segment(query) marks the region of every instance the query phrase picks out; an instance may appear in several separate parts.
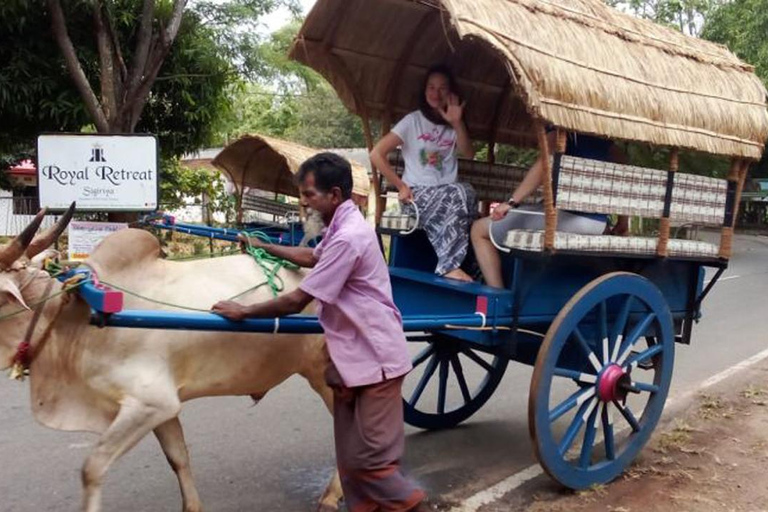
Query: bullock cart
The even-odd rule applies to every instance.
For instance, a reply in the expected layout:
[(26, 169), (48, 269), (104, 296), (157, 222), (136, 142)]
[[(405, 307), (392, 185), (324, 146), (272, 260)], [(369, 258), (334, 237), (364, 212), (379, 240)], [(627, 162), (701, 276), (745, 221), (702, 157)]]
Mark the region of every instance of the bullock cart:
[[(404, 402), (406, 422), (425, 429), (449, 428), (469, 419), (491, 397), (511, 361), (533, 366), (528, 405), (529, 434), (541, 466), (557, 481), (576, 490), (607, 482), (621, 473), (645, 445), (660, 418), (670, 388), (676, 345), (688, 345), (704, 299), (728, 265), (739, 198), (750, 164), (761, 157), (768, 130), (765, 89), (749, 67), (722, 47), (616, 12), (599, 0), (380, 0), (319, 0), (305, 21), (290, 56), (316, 69), (332, 83), (346, 107), (360, 115), (371, 146), (371, 120), (381, 120), (383, 131), (416, 106), (416, 93), (428, 65), (448, 61), (456, 72), (467, 103), (465, 119), (474, 140), (488, 143), (489, 162), (460, 162), (460, 178), (472, 182), (484, 202), (506, 200), (523, 170), (493, 162), (497, 143), (538, 148), (546, 167), (541, 191), (546, 228), (539, 231), (509, 231), (500, 245), (506, 284), (502, 289), (444, 279), (434, 275), (435, 255), (421, 230), (403, 229), (401, 219), (384, 213), (383, 185), (375, 175), (378, 229), (391, 239), (389, 258), (394, 295), (416, 356)], [(288, 333), (321, 331), (318, 319), (308, 316), (231, 322), (211, 314), (121, 310), (120, 293), (101, 287), (92, 274), (80, 293), (90, 302), (96, 321), (106, 326)], [(583, 159), (567, 155), (567, 131), (656, 146), (669, 156), (666, 169), (655, 169)], [(652, 237), (588, 236), (556, 232), (558, 210), (657, 218), (658, 234)], [(679, 170), (680, 152), (695, 151), (730, 160), (730, 171), (723, 177), (694, 176)], [(675, 224), (709, 225), (718, 239), (715, 243), (673, 238)], [(549, 144), (547, 130), (555, 130), (555, 145)]]
[[(284, 244), (298, 245), (304, 235), (302, 220), (306, 220), (306, 212), (302, 211), (298, 200), (299, 192), (294, 177), (301, 163), (319, 150), (292, 142), (255, 134), (242, 137), (228, 145), (210, 162), (231, 180), (236, 189), (237, 205), (237, 224), (242, 225), (244, 211), (255, 211), (262, 219), (244, 226), (248, 229), (258, 229)], [(362, 206), (367, 202), (370, 182), (366, 168), (353, 162), (354, 200)], [(277, 200), (282, 195), (287, 201)], [(271, 222), (264, 220), (271, 216)]]
[[(298, 199), (299, 193), (294, 177), (301, 163), (319, 151), (293, 142), (251, 133), (242, 137), (228, 145), (210, 162), (234, 184), (237, 201), (237, 225), (250, 232), (256, 232), (270, 242), (285, 245), (299, 245), (307, 234), (306, 243), (313, 242), (316, 237), (315, 232), (305, 233), (306, 212), (302, 211)], [(145, 216), (138, 224), (146, 226), (214, 239), (234, 242), (243, 230), (234, 228), (218, 228), (205, 225), (181, 222), (171, 215), (158, 213)], [(353, 198), (362, 208), (367, 204), (370, 182), (366, 168), (352, 162), (353, 176)], [(246, 211), (255, 212), (260, 219), (247, 223), (242, 223)], [(281, 195), (286, 200), (279, 200)]]

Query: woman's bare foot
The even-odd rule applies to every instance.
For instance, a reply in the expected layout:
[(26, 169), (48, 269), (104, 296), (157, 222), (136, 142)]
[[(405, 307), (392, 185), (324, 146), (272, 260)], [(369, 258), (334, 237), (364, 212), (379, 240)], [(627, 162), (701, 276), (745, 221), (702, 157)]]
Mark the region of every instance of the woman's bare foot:
[(473, 282), (473, 279), (465, 272), (461, 268), (457, 268), (442, 275), (442, 277), (453, 279), (465, 282)]

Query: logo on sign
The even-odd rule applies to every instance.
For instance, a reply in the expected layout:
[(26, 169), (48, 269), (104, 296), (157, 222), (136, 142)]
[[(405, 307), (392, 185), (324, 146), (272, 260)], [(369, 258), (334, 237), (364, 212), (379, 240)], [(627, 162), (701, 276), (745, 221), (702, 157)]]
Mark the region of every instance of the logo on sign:
[(91, 151), (91, 158), (88, 160), (91, 162), (106, 162), (106, 158), (104, 157), (103, 148), (98, 146), (94, 146)]

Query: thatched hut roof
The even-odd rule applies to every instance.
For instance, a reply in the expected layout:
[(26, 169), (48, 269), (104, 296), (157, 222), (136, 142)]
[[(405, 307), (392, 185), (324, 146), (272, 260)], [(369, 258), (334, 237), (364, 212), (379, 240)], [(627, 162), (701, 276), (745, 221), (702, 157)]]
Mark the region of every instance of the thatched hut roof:
[(692, 149), (717, 154), (759, 159), (768, 135), (765, 88), (749, 66), (740, 61), (725, 48), (616, 11), (599, 0), (319, 0), (305, 21), (291, 51), (291, 57), (316, 69), (332, 83), (346, 107), (358, 114), (392, 123), (414, 108), (425, 70), (434, 63), (449, 62), (456, 72), (467, 103), (466, 120), (473, 139), (521, 144), (532, 140), (534, 119), (570, 130), (619, 139)]
[[(227, 146), (213, 159), (212, 164), (225, 173), (240, 191), (244, 187), (269, 191), (294, 197), (299, 195), (294, 176), (302, 162), (321, 151), (288, 141), (255, 134), (244, 136)], [(358, 164), (351, 162), (353, 177), (353, 193), (367, 198), (370, 190), (370, 182), (366, 169)]]

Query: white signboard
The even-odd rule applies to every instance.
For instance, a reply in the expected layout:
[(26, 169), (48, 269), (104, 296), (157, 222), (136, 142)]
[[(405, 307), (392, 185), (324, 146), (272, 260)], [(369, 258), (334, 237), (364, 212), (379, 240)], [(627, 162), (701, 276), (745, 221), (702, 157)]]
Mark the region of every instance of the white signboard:
[(128, 224), (123, 223), (91, 222), (71, 221), (68, 227), (68, 260), (78, 261), (86, 259), (93, 251), (100, 241), (107, 236), (117, 231), (128, 228)]
[(158, 164), (157, 143), (155, 137), (150, 135), (113, 135), (47, 134), (38, 136), (38, 183), (40, 206), (55, 210), (64, 210), (75, 200), (79, 211), (156, 211), (158, 198)]

